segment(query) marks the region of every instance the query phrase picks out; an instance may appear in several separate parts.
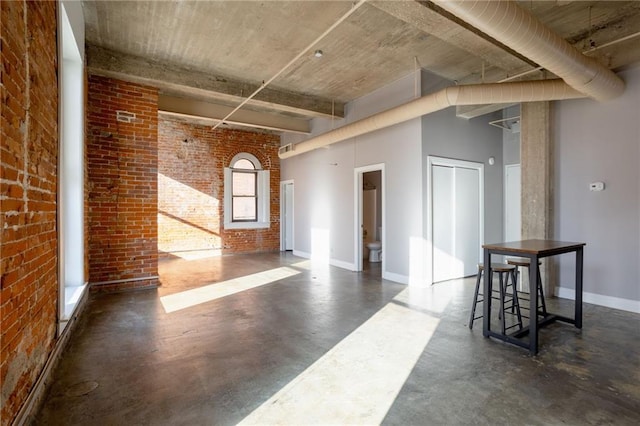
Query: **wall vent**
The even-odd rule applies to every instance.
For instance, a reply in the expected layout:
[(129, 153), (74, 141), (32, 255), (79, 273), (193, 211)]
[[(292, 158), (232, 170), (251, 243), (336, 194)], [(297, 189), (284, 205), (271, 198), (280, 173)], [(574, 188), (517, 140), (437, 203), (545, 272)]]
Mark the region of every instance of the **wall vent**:
[(136, 118), (136, 114), (131, 112), (121, 110), (117, 110), (116, 113), (116, 118), (118, 122), (132, 123)]
[(279, 155), (292, 151), (293, 151), (293, 144), (290, 143), (286, 145), (280, 147), (278, 151)]

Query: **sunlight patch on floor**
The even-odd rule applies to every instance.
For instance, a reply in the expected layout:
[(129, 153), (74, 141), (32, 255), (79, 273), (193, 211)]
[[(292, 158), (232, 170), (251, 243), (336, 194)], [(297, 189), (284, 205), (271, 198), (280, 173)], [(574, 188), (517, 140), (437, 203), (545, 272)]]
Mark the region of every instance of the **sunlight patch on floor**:
[(291, 266), (307, 270), (311, 270), (312, 268), (312, 264), (311, 260), (305, 260), (303, 261), (297, 262), (290, 265)]
[(188, 261), (206, 259), (206, 258), (219, 257), (222, 253), (220, 249), (206, 249), (204, 250), (197, 250), (181, 251), (177, 251), (169, 252), (170, 255), (176, 256)]
[(451, 301), (453, 297), (459, 289), (459, 284), (452, 282), (433, 284), (428, 287), (409, 287), (405, 290), (399, 293), (394, 299), (395, 300), (417, 308), (425, 309), (435, 313), (443, 313)]
[(439, 323), (439, 319), (394, 303), (389, 303), (302, 373), (254, 411), (240, 423), (245, 425), (288, 424), (380, 424), (383, 420)]
[(301, 273), (300, 271), (287, 267), (277, 268), (220, 282), (207, 285), (177, 293), (161, 297), (160, 299), (166, 313), (169, 313), (184, 309), (247, 290), (278, 281)]

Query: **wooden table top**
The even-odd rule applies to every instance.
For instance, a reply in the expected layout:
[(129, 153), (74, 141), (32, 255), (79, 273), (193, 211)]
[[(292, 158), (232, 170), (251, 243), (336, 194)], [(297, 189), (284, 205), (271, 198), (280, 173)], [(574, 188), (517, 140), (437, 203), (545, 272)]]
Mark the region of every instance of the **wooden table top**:
[(564, 253), (576, 250), (586, 245), (586, 243), (574, 242), (567, 242), (551, 240), (531, 239), (527, 240), (489, 244), (485, 244), (481, 247), (485, 249), (505, 251), (508, 251), (512, 253), (518, 253), (542, 256)]

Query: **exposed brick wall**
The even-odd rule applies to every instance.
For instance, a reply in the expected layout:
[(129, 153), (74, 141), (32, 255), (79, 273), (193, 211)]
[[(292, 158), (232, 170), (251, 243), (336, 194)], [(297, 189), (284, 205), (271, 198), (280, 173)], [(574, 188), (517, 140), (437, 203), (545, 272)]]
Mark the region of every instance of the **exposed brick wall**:
[(160, 118), (159, 123), (158, 146), (158, 233), (160, 254), (164, 253), (195, 250), (221, 249), (221, 227), (219, 206), (223, 199), (220, 185), (222, 162), (216, 154), (217, 141), (210, 127), (200, 126)]
[[(89, 280), (93, 290), (115, 290), (156, 286), (158, 282), (153, 277), (157, 276), (157, 152), (158, 96), (157, 89), (90, 74), (88, 86), (87, 127), (88, 136), (87, 151), (87, 161), (89, 188)], [(118, 110), (134, 113), (136, 118), (130, 123), (118, 121), (116, 115)], [(119, 283), (108, 282), (126, 280)]]
[[(222, 253), (244, 253), (279, 250), (279, 194), (280, 166), (277, 151), (280, 143), (278, 136), (263, 133), (225, 129), (211, 130), (211, 126), (202, 126), (160, 117), (158, 147), (159, 197), (158, 201), (159, 247), (161, 252), (203, 249), (222, 249)], [(239, 152), (249, 152), (259, 159), (264, 169), (270, 170), (270, 205), (271, 225), (268, 229), (246, 230), (225, 230), (223, 225), (224, 205), (224, 167), (228, 167), (232, 158)]]
[(50, 354), (55, 342), (58, 292), (57, 264), (56, 200), (58, 141), (57, 126), (58, 92), (57, 87), (56, 2), (1, 1), (0, 25), (2, 74), (1, 79), (1, 99), (0, 228), (2, 243), (0, 255), (2, 271), (0, 283), (0, 385), (0, 425), (10, 424), (24, 402)]
[[(84, 126), (84, 153), (83, 162), (84, 184), (84, 262), (84, 282), (89, 282), (89, 223), (88, 219), (89, 215), (89, 182), (87, 157), (88, 143), (88, 125), (85, 119)], [(84, 101), (85, 111), (87, 110), (88, 102), (88, 75), (85, 69), (84, 76)]]

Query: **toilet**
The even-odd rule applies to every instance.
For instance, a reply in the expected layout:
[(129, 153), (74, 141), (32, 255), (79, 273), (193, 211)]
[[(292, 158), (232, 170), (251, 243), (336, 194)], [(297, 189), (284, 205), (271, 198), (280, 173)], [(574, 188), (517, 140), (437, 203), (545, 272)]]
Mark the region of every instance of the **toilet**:
[[(374, 263), (381, 262), (381, 257), (382, 245), (381, 241), (375, 241), (367, 243), (366, 242), (366, 246), (369, 250), (369, 262)], [(382, 239), (381, 238), (381, 227), (378, 228), (378, 238)]]

